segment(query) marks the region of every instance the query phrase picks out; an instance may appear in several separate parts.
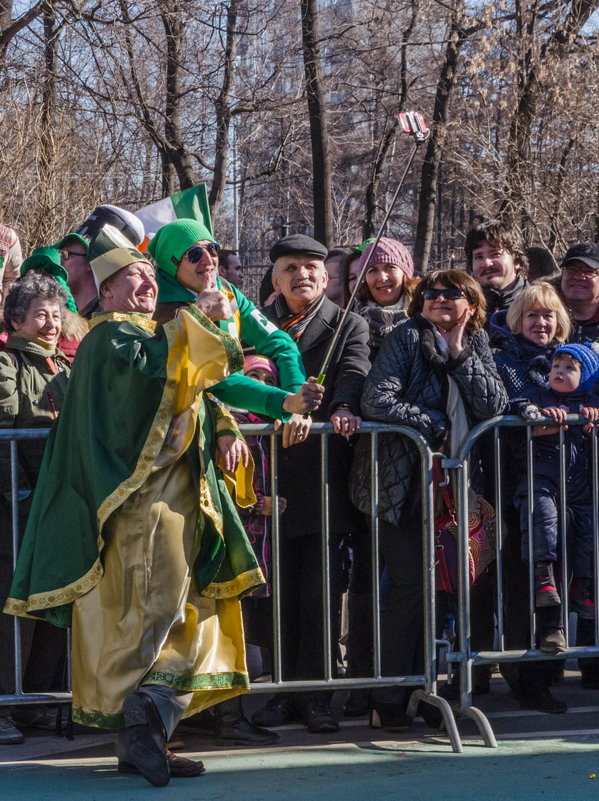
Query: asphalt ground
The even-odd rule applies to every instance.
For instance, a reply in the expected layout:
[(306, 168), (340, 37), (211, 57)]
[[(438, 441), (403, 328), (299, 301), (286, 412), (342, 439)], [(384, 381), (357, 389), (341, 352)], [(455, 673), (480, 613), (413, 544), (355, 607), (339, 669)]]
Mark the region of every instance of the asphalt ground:
[[(582, 801), (599, 798), (599, 691), (582, 689), (577, 671), (567, 671), (564, 681), (552, 688), (555, 695), (568, 703), (569, 711), (561, 715), (549, 715), (521, 709), (500, 676), (493, 676), (490, 693), (476, 698), (476, 704), (489, 717), (500, 746), (496, 749), (485, 748), (472, 721), (464, 719), (457, 721), (465, 751), (454, 755), (446, 737), (417, 720), (409, 733), (401, 735), (368, 728), (368, 719), (346, 720), (341, 715), (344, 693), (336, 693), (333, 706), (341, 721), (339, 733), (314, 736), (295, 723), (278, 729), (281, 743), (270, 748), (237, 748), (188, 731), (176, 731), (177, 752), (204, 761), (207, 773), (197, 779), (173, 779), (166, 788), (153, 788), (140, 777), (118, 774), (110, 735), (92, 730), (77, 734), (72, 741), (48, 732), (29, 730), (23, 745), (0, 746), (0, 799), (10, 801), (67, 799), (71, 801), (103, 801), (107, 799), (140, 799), (160, 793), (163, 798), (260, 801), (274, 797), (294, 801), (317, 798), (321, 801), (377, 801), (394, 798), (461, 801), (472, 794), (477, 800), (549, 798), (553, 801)], [(243, 700), (249, 714), (264, 703), (264, 696), (256, 694)]]

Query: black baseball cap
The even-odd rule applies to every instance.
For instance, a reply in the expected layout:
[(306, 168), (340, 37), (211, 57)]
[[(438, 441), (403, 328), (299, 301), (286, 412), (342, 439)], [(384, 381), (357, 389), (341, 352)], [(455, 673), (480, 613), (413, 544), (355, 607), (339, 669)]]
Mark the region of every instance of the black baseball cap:
[(576, 244), (569, 248), (565, 255), (561, 265), (562, 268), (569, 263), (575, 261), (579, 261), (584, 263), (593, 269), (599, 271), (599, 244), (590, 242)]

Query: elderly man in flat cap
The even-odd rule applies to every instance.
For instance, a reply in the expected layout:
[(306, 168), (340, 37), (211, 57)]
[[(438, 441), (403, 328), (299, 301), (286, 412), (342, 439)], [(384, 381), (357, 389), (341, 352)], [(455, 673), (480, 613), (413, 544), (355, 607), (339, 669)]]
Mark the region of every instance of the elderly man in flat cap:
[[(249, 689), (239, 598), (264, 581), (220, 471), (214, 466), (210, 447), (213, 435), (204, 419), (203, 392), (242, 367), (244, 358), (236, 340), (193, 307), (181, 309), (173, 320), (160, 327), (152, 319), (158, 292), (153, 266), (134, 249), (120, 246), (90, 260), (101, 298), (102, 312), (94, 317), (76, 357), (61, 415), (50, 436), (6, 611), (12, 614), (42, 618), (61, 626), (72, 625), (73, 719), (83, 724), (118, 730), (117, 751), (120, 772), (141, 773), (152, 785), (166, 785), (170, 778), (201, 775), (203, 765), (170, 753), (165, 744), (180, 719)], [(249, 477), (235, 463), (230, 470), (239, 506), (255, 503)]]
[[(281, 567), (280, 582), (282, 598), (283, 674), (285, 679), (314, 679), (324, 676), (321, 559), (321, 500), (320, 437), (307, 437), (308, 426), (297, 428), (292, 437), (299, 442), (298, 446), (280, 453), (279, 490), (287, 500), (286, 512), (281, 519)], [(327, 374), (321, 410), (313, 415), (315, 422), (331, 421), (337, 434), (329, 438), (329, 483), (331, 584), (331, 648), (336, 653), (340, 599), (343, 589), (342, 538), (355, 532), (363, 523), (348, 499), (347, 482), (351, 456), (351, 445), (347, 438), (360, 427), (360, 400), (364, 378), (369, 369), (368, 326), (359, 315), (350, 313), (343, 324)], [(324, 263), (328, 251), (322, 244), (307, 236), (294, 234), (280, 240), (271, 248), (270, 256), (273, 263), (273, 286), (281, 292), (263, 313), (297, 343), (308, 375), (317, 375), (343, 312), (324, 295), (328, 278)], [(330, 694), (310, 692), (294, 696), (278, 694), (252, 718), (254, 723), (265, 726), (282, 725), (298, 715), (312, 733), (335, 731), (339, 727), (329, 711)]]

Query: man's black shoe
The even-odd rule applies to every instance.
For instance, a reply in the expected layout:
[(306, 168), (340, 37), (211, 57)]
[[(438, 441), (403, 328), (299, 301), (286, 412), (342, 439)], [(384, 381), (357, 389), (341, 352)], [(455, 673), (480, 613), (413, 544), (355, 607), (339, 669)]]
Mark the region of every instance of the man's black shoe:
[(254, 725), (241, 713), (221, 712), (217, 706), (183, 720), (181, 724), (219, 740), (233, 741), (236, 745), (265, 746), (272, 745), (278, 742), (280, 738), (276, 733)]
[(305, 703), (302, 707), (302, 719), (308, 729), (312, 733), (330, 733), (339, 731), (339, 725), (332, 715), (329, 706), (323, 702), (319, 701), (312, 701)]
[(282, 695), (272, 697), (263, 708), (256, 711), (252, 717), (252, 722), (255, 726), (270, 728), (284, 725), (294, 720), (298, 717), (295, 705), (291, 697)]
[(514, 694), (523, 709), (531, 709), (550, 714), (562, 714), (567, 712), (567, 705), (562, 701), (554, 697), (548, 688), (540, 688), (535, 690), (527, 691), (520, 690)]
[(126, 697), (123, 706), (123, 713), (128, 736), (127, 741), (127, 750), (130, 762), (148, 782), (156, 786), (164, 786), (169, 783), (170, 775), (166, 747), (166, 741), (164, 727), (160, 716), (154, 704), (148, 695), (140, 692), (136, 692)]

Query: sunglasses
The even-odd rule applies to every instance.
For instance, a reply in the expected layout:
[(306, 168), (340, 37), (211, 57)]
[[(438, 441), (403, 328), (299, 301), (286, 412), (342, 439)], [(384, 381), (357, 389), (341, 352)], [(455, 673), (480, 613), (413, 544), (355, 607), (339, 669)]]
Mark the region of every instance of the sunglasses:
[(465, 297), (463, 291), (457, 288), (451, 287), (449, 288), (436, 289), (434, 288), (424, 289), (421, 294), (425, 300), (436, 300), (442, 296), (446, 300), (456, 300)]
[(211, 257), (217, 256), (220, 246), (218, 242), (212, 242), (202, 246), (192, 246), (187, 252), (187, 258), (190, 263), (194, 264), (200, 261), (205, 250)]
[(84, 252), (74, 251), (67, 249), (62, 249), (60, 254), (65, 254), (67, 259), (72, 257), (75, 256), (79, 256), (85, 258), (87, 258), (87, 254)]

